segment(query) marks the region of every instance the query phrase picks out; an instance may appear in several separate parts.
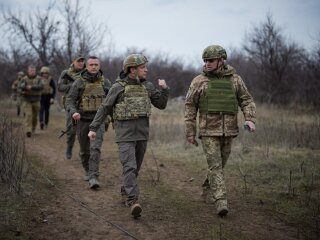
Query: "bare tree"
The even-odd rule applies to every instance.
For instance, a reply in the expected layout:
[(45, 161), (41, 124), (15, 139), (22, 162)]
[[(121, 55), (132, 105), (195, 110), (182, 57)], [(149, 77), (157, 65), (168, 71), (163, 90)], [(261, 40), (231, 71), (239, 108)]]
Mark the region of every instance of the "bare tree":
[(281, 101), (281, 95), (287, 93), (286, 88), (292, 86), (292, 80), (290, 72), (294, 67), (296, 65), (302, 64), (301, 60), (304, 59), (304, 50), (295, 43), (286, 41), (282, 34), (281, 29), (276, 26), (270, 14), (267, 14), (267, 18), (265, 22), (259, 26), (254, 27), (253, 31), (248, 35), (244, 45), (244, 49), (249, 59), (255, 66), (256, 76), (259, 79), (256, 79), (258, 87), (260, 87), (262, 91), (258, 93), (260, 99), (265, 102), (269, 103), (277, 101)]
[(11, 38), (13, 38), (25, 44), (25, 46), (29, 47), (35, 51), (39, 58), (41, 65), (49, 65), (52, 61), (55, 55), (57, 47), (57, 40), (56, 35), (58, 31), (59, 21), (55, 21), (54, 17), (52, 15), (53, 3), (49, 3), (48, 7), (46, 9), (43, 13), (39, 10), (35, 13), (30, 14), (29, 18), (25, 19), (22, 16), (21, 12), (16, 14), (9, 10), (7, 12), (3, 12), (3, 17), (9, 33), (11, 34)]

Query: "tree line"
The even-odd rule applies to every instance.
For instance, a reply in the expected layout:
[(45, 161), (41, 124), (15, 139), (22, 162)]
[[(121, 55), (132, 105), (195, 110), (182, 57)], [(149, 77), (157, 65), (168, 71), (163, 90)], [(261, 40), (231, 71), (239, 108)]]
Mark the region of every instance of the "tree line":
[[(143, 49), (128, 48), (126, 53), (112, 54), (112, 47), (104, 44), (112, 42), (110, 31), (105, 25), (95, 23), (91, 25), (88, 19), (92, 18), (89, 12), (81, 6), (79, 0), (73, 2), (65, 0), (58, 5), (50, 2), (45, 10), (38, 10), (26, 17), (19, 12), (13, 12), (9, 9), (2, 9), (1, 26), (5, 32), (10, 44), (6, 47), (0, 47), (0, 69), (1, 73), (0, 90), (1, 96), (10, 91), (11, 84), (16, 77), (17, 72), (26, 69), (29, 64), (33, 64), (40, 68), (45, 65), (50, 67), (53, 77), (57, 81), (62, 70), (67, 68), (75, 54), (80, 53), (86, 56), (99, 52), (99, 56), (105, 76), (114, 81), (120, 72), (125, 56), (130, 53), (142, 53), (150, 57), (148, 79), (155, 82), (159, 78), (166, 79), (171, 89), (171, 98), (185, 96), (192, 79), (201, 72), (201, 66), (187, 66), (177, 59), (170, 58), (163, 53), (155, 54), (149, 54)], [(316, 41), (313, 49), (308, 52), (304, 47), (285, 37), (283, 29), (279, 28), (273, 20), (271, 14), (267, 14), (265, 21), (257, 25), (245, 36), (245, 40), (241, 49), (234, 49), (228, 52), (228, 63), (235, 67), (246, 83), (256, 102), (269, 104), (290, 105), (294, 106), (299, 105), (319, 109), (320, 101), (320, 38)]]

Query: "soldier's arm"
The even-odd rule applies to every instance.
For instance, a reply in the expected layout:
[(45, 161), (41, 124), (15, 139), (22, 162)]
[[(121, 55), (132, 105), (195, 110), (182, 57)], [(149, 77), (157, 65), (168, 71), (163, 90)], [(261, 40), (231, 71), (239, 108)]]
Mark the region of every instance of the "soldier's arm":
[(198, 89), (198, 85), (195, 79), (191, 82), (185, 101), (185, 114), (184, 114), (186, 130), (186, 136), (189, 137), (195, 137), (196, 135), (196, 121), (198, 108), (199, 94)]
[(124, 90), (122, 86), (120, 84), (116, 83), (110, 88), (110, 89), (106, 97), (106, 98), (102, 104), (99, 108), (92, 122), (89, 127), (90, 131), (92, 131), (96, 132), (96, 131), (103, 122), (105, 122), (105, 119), (107, 115), (112, 115), (113, 108), (116, 103), (118, 97), (120, 93)]
[(52, 79), (51, 78), (50, 85), (52, 89), (52, 91), (51, 98), (53, 98), (54, 100), (56, 93), (56, 85), (54, 80)]
[(168, 87), (165, 89), (156, 89), (154, 85), (150, 82), (145, 82), (145, 85), (148, 90), (150, 94), (150, 99), (153, 106), (159, 109), (165, 109), (167, 104), (170, 91), (169, 87)]
[(235, 78), (237, 85), (237, 97), (238, 103), (244, 115), (245, 120), (248, 121), (252, 121), (254, 124), (256, 121), (256, 106), (254, 102), (253, 98), (249, 92), (244, 82), (240, 76), (236, 74)]
[(58, 91), (61, 92), (68, 92), (71, 87), (72, 83), (69, 83), (69, 81), (66, 77), (67, 72), (65, 69), (61, 74), (58, 81)]
[(105, 79), (104, 82), (104, 90), (106, 94), (107, 95), (111, 87), (111, 83), (109, 79)]
[(77, 107), (77, 103), (79, 99), (78, 99), (80, 95), (81, 87), (82, 82), (80, 81), (75, 81), (72, 85), (69, 92), (66, 97), (66, 109), (70, 114), (71, 117), (74, 113), (78, 112)]

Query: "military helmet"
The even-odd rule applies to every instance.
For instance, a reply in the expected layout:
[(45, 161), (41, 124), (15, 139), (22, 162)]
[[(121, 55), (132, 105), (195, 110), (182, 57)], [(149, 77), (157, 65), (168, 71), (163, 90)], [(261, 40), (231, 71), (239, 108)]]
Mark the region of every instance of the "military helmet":
[(47, 73), (48, 73), (49, 75), (50, 71), (49, 67), (43, 66), (40, 70), (40, 74)]
[(18, 76), (22, 77), (23, 75), (24, 77), (24, 72), (20, 71), (19, 73), (18, 71)]
[(128, 56), (127, 56), (124, 61), (123, 64), (123, 69), (124, 73), (127, 73), (128, 69), (128, 68), (132, 67), (136, 67), (144, 64), (148, 62), (147, 58), (141, 54), (132, 54)]
[(203, 52), (202, 57), (203, 60), (211, 59), (215, 59), (222, 58), (226, 60), (227, 58), (227, 54), (225, 50), (225, 49), (218, 45), (211, 45), (207, 47), (206, 47)]

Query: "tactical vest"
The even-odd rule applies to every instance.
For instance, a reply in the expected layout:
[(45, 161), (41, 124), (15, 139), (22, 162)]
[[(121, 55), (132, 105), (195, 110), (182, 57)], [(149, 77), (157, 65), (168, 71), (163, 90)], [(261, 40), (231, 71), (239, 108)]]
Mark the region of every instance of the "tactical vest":
[(147, 90), (145, 86), (141, 84), (137, 85), (131, 85), (124, 82), (118, 82), (124, 87), (123, 100), (116, 104), (113, 111), (113, 118), (116, 120), (127, 120), (136, 119), (140, 117), (149, 117), (151, 114), (151, 103), (149, 95)]
[(200, 99), (200, 104), (199, 109), (200, 113), (223, 113), (236, 114), (238, 111), (238, 105), (234, 88), (230, 77), (226, 77), (221, 79), (215, 78), (209, 78), (208, 86), (207, 91)]
[(80, 101), (79, 104), (79, 109), (84, 112), (92, 112), (97, 111), (100, 106), (105, 98), (106, 97), (104, 89), (104, 79), (102, 78), (99, 82), (99, 80), (93, 83), (87, 82), (88, 81), (83, 81), (85, 86), (85, 88)]
[(53, 92), (53, 90), (51, 86), (50, 85), (51, 77), (47, 78), (49, 79), (43, 78), (42, 79), (44, 86), (43, 90), (42, 91), (42, 95), (51, 95)]
[[(38, 76), (37, 76), (32, 79), (31, 79), (28, 77), (25, 78), (26, 84), (29, 85), (33, 86), (38, 84), (42, 81), (40, 77)], [(42, 93), (42, 91), (37, 91), (30, 89), (32, 90), (24, 91), (23, 90), (23, 95), (34, 96), (40, 96)]]

